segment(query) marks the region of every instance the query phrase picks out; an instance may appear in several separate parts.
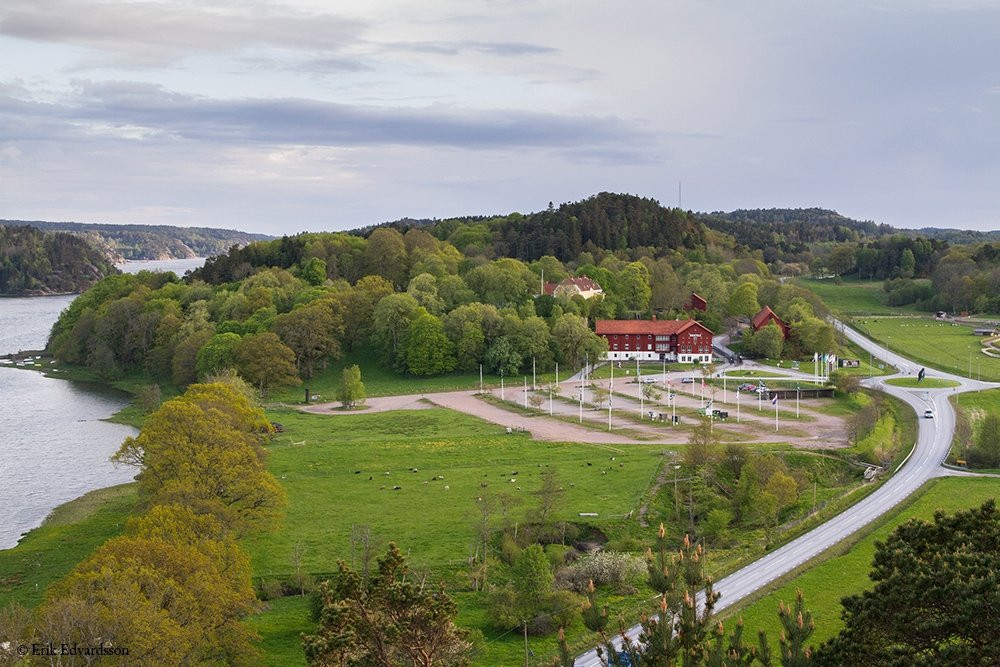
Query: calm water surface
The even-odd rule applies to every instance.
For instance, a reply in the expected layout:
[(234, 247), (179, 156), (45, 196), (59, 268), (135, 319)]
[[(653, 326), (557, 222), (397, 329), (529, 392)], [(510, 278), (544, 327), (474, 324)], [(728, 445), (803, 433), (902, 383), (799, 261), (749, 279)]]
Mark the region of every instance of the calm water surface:
[[(131, 427), (101, 421), (126, 405), (126, 395), (97, 386), (45, 377), (39, 373), (0, 364), (0, 550), (14, 546), (23, 533), (39, 525), (52, 509), (91, 490), (131, 481), (136, 471), (133, 467), (112, 465), (108, 460), (126, 436), (136, 434)], [(52, 324), (74, 296), (0, 298), (0, 354), (44, 348)], [(201, 265), (204, 259), (172, 260), (150, 262), (130, 262), (121, 268), (129, 273), (141, 270), (172, 270), (180, 274)]]

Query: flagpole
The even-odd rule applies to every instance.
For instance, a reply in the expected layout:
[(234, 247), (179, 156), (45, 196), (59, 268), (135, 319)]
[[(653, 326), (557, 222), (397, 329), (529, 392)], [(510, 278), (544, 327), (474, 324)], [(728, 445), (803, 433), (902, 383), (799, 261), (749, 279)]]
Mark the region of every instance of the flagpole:
[(611, 376), (609, 385), (608, 408), (608, 430), (611, 431), (612, 429), (612, 422), (611, 424), (612, 416), (613, 390), (613, 378), (614, 364), (612, 361), (611, 366)]
[[(550, 417), (553, 413), (553, 388), (550, 384), (549, 392), (550, 396)], [(558, 376), (558, 362), (556, 362), (555, 367), (555, 385), (557, 388), (559, 383)]]
[(800, 415), (799, 412), (800, 389), (798, 385), (797, 384), (796, 391), (796, 418), (798, 419)]
[(479, 365), (480, 385), (480, 393), (484, 392), (483, 391), (483, 368), (482, 364)]
[(740, 421), (740, 398), (741, 394), (738, 388), (737, 393), (737, 422), (739, 425)]
[(524, 387), (523, 392), (524, 390), (523, 405), (526, 409), (528, 405), (527, 400), (527, 390), (526, 375), (524, 378)]
[(775, 427), (776, 433), (778, 430), (778, 409), (777, 400), (776, 396), (774, 400), (775, 412)]

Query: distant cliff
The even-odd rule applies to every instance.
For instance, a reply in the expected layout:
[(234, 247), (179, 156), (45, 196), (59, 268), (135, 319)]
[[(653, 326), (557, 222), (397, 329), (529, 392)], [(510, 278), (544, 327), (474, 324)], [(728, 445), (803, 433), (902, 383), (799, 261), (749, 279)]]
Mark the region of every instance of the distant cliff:
[(103, 250), (111, 261), (184, 258), (191, 257), (208, 257), (225, 253), (234, 245), (242, 246), (256, 240), (267, 240), (270, 236), (233, 230), (198, 227), (184, 227), (161, 225), (135, 225), (95, 224), (70, 222), (20, 221), (0, 221), (0, 224), (17, 225), (27, 225), (46, 231), (70, 233), (84, 238), (93, 245)]
[(78, 236), (59, 232), (45, 232), (30, 226), (11, 226), (0, 224), (0, 295), (17, 296), (26, 296), (82, 292), (105, 276), (119, 272), (102, 251)]

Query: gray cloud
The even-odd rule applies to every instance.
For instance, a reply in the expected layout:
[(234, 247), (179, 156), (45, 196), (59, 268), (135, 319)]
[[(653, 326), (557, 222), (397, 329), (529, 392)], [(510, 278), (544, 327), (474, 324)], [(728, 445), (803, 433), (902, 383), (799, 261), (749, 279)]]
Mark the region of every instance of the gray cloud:
[(60, 43), (88, 47), (129, 62), (151, 65), (166, 64), (193, 53), (216, 53), (263, 45), (300, 49), (337, 51), (356, 41), (365, 26), (359, 21), (329, 14), (310, 14), (285, 8), (264, 9), (251, 6), (190, 5), (162, 2), (104, 2), (65, 0), (6, 0), (0, 8), (0, 34), (31, 41)]
[(398, 42), (386, 45), (391, 50), (396, 50), (445, 55), (459, 55), (465, 52), (472, 52), (505, 57), (513, 57), (557, 53), (559, 49), (536, 44), (521, 42), (495, 42), (468, 40), (461, 41), (409, 42)]
[(80, 126), (138, 128), (153, 133), (193, 140), (233, 144), (258, 143), (333, 146), (387, 145), (440, 146), (477, 149), (530, 147), (571, 149), (613, 145), (618, 159), (632, 148), (650, 143), (649, 136), (618, 117), (569, 115), (509, 109), (479, 110), (440, 105), (418, 108), (393, 108), (342, 104), (295, 98), (218, 100), (172, 92), (151, 84), (131, 82), (83, 82), (77, 82), (76, 94), (59, 104), (44, 104), (23, 99), (23, 88), (0, 89), (0, 114), (10, 119), (60, 120), (77, 130)]

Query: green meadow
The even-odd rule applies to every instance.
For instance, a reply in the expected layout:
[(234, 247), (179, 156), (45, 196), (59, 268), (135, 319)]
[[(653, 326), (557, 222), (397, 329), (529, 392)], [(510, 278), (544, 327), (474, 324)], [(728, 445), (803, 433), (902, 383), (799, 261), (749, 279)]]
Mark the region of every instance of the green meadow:
[(831, 279), (799, 278), (794, 283), (817, 294), (835, 314), (848, 315), (889, 315), (904, 312), (916, 312), (911, 306), (897, 307), (888, 305), (888, 295), (883, 288), (883, 280), (859, 280), (855, 278), (843, 278), (841, 284), (837, 284)]
[(815, 625), (815, 632), (810, 643), (819, 644), (837, 634), (843, 626), (840, 601), (843, 597), (862, 592), (871, 585), (868, 576), (877, 541), (884, 540), (895, 527), (910, 519), (931, 520), (935, 511), (953, 512), (978, 506), (1000, 494), (1000, 478), (944, 478), (930, 481), (912, 501), (880, 520), (861, 537), (841, 544), (819, 558), (820, 562), (789, 578), (785, 578), (778, 588), (739, 610), (727, 613), (730, 626), (736, 617), (742, 617), (748, 630), (762, 629), (767, 632), (774, 654), (778, 655), (777, 642), (781, 627), (777, 612), (779, 602), (794, 603), (797, 589), (803, 590), (806, 608), (811, 611)]
[(974, 335), (972, 327), (923, 317), (865, 317), (855, 319), (852, 324), (860, 331), (885, 345), (891, 349), (927, 366), (966, 377), (970, 376), (992, 381), (1000, 381), (1000, 360), (984, 355), (981, 351), (982, 338)]
[[(457, 373), (428, 377), (418, 377), (397, 373), (379, 362), (373, 353), (364, 351), (349, 354), (319, 371), (310, 380), (304, 380), (302, 385), (273, 391), (267, 400), (278, 403), (299, 404), (304, 402), (306, 386), (311, 395), (319, 395), (322, 402), (334, 401), (344, 367), (357, 364), (362, 372), (362, 379), (368, 397), (479, 389), (480, 377), (478, 371), (471, 373)], [(521, 386), (525, 377), (530, 385), (532, 378), (530, 372), (526, 375), (519, 375), (503, 379), (507, 386)], [(483, 387), (499, 387), (502, 379), (498, 376), (484, 372)], [(546, 383), (555, 379), (554, 370), (546, 373), (536, 372), (536, 383)], [(559, 378), (563, 381), (578, 369), (561, 368)]]

